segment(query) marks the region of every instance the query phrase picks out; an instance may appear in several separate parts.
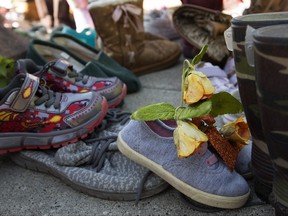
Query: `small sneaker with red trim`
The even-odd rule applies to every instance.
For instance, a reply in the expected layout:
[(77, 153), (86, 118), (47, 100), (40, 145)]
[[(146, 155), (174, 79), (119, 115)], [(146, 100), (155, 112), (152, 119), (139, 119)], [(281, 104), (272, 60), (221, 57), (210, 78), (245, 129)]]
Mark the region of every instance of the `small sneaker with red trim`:
[(16, 75), (9, 85), (0, 90), (0, 154), (18, 151), (25, 149), (47, 149), (53, 147), (59, 147), (76, 141), (85, 137), (90, 133), (101, 123), (107, 112), (108, 106), (106, 99), (99, 94), (94, 92), (78, 93), (56, 93), (40, 85), (40, 79), (28, 73), (21, 73)]
[(65, 92), (78, 93), (83, 92), (94, 91), (100, 94), (105, 97), (108, 103), (109, 108), (113, 108), (119, 105), (124, 99), (126, 95), (127, 89), (125, 84), (121, 80), (116, 77), (104, 77), (98, 78), (85, 75), (76, 72), (71, 64), (64, 60), (60, 59), (48, 62), (44, 67), (36, 65), (31, 59), (19, 59), (16, 63), (16, 69), (15, 73), (29, 73), (41, 78), (51, 90), (59, 92)]

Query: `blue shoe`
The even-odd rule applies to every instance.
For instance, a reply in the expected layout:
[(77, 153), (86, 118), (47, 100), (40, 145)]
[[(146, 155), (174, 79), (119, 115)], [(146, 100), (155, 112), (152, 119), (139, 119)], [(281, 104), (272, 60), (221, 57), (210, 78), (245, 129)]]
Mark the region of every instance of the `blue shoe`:
[(210, 151), (204, 143), (197, 153), (187, 158), (182, 159), (178, 158), (177, 154), (176, 145), (174, 144), (173, 135), (174, 128), (167, 125), (160, 121), (153, 121), (147, 122), (131, 120), (127, 126), (119, 133), (117, 142), (119, 150), (126, 156), (155, 173), (179, 191), (197, 202), (214, 207), (228, 209), (232, 209), (241, 207), (245, 204), (249, 197), (250, 192), (249, 185), (243, 177), (235, 171), (230, 171), (221, 160), (218, 160), (216, 156)]
[(65, 25), (55, 30), (64, 34), (66, 34), (72, 36), (85, 43), (93, 48), (96, 48), (96, 38), (97, 34), (95, 30), (90, 28), (86, 28), (82, 30), (84, 31), (78, 32), (68, 26)]

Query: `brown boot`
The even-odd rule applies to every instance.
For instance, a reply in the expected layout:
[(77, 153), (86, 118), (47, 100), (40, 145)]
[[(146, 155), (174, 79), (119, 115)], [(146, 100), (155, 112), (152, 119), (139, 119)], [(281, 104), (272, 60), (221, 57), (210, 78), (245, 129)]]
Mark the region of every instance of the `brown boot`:
[(155, 40), (147, 40), (146, 33), (144, 32), (143, 21), (143, 0), (122, 0), (116, 1), (106, 0), (108, 1), (94, 2), (89, 5), (89, 12), (93, 20), (95, 28), (103, 43), (105, 52), (123, 66), (130, 69), (136, 74), (147, 73), (166, 68), (176, 63), (181, 55), (181, 49), (178, 43), (163, 39)]

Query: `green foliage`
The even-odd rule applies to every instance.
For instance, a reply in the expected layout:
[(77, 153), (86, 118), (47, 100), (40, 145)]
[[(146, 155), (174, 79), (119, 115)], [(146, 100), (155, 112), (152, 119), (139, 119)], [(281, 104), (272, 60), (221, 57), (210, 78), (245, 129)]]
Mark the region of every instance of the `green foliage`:
[(221, 93), (214, 94), (211, 99), (212, 103), (212, 109), (210, 113), (211, 115), (215, 117), (219, 115), (228, 114), (232, 114), (239, 113), (243, 112), (243, 107), (241, 103), (234, 97), (230, 94), (226, 92), (219, 92)]
[(9, 59), (2, 56), (0, 56), (0, 88), (1, 88), (5, 86), (10, 82), (13, 75), (13, 73), (15, 65), (15, 61), (13, 59)]
[(179, 107), (176, 111), (175, 115), (175, 119), (180, 120), (188, 119), (191, 118), (204, 116), (210, 113), (210, 112), (212, 108), (212, 103), (210, 100), (206, 100), (194, 104), (187, 107)]
[(243, 112), (243, 108), (241, 103), (234, 97), (230, 94), (226, 92), (222, 92), (215, 94), (213, 94), (211, 98), (199, 101), (195, 104), (189, 105), (184, 106), (183, 95), (184, 90), (187, 84), (185, 82), (186, 78), (191, 72), (195, 70), (195, 65), (199, 63), (207, 51), (208, 47), (206, 44), (201, 50), (198, 55), (195, 56), (191, 62), (185, 60), (183, 64), (182, 79), (182, 83), (181, 96), (182, 98), (180, 106), (176, 108), (168, 103), (161, 103), (149, 105), (141, 108), (136, 111), (132, 114), (131, 118), (135, 120), (149, 121), (158, 120), (172, 120), (170, 119), (179, 120), (183, 120), (198, 117), (204, 116), (210, 114), (215, 117), (219, 115), (228, 114), (233, 114)]
[(157, 103), (159, 104), (154, 104), (143, 107), (134, 112), (131, 116), (131, 119), (135, 120), (150, 121), (159, 119), (163, 120), (167, 120), (175, 118), (174, 117), (175, 112), (176, 108), (173, 106), (167, 103)]
[(200, 51), (192, 60), (191, 64), (194, 66), (200, 62), (207, 51), (208, 47), (208, 45), (205, 45)]
[(163, 120), (168, 120), (177, 119), (182, 120), (190, 118), (203, 116), (208, 114), (211, 110), (212, 106), (212, 102), (209, 100), (205, 100), (186, 107), (180, 107), (176, 108), (173, 106), (167, 103), (161, 103), (149, 105), (141, 108), (136, 111), (131, 115), (131, 119), (136, 120), (149, 121), (158, 120), (156, 119)]

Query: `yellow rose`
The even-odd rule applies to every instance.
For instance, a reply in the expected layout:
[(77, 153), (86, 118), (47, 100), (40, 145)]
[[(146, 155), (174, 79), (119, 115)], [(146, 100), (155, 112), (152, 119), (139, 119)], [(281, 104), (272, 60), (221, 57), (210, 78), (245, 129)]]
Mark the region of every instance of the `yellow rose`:
[(243, 117), (241, 117), (236, 120), (230, 123), (224, 125), (220, 131), (221, 134), (226, 138), (231, 141), (244, 144), (248, 144), (249, 143), (250, 133), (248, 125), (245, 121), (244, 123)]
[(210, 98), (215, 91), (215, 88), (211, 82), (207, 77), (206, 75), (199, 71), (193, 71), (191, 74), (186, 77), (184, 86), (183, 99), (186, 104), (192, 104), (204, 99), (209, 98)]
[(179, 121), (177, 121), (177, 126), (175, 130), (173, 135), (174, 137), (174, 141), (177, 148), (179, 158), (183, 158), (187, 157), (196, 151), (201, 144), (201, 143), (209, 141), (208, 140), (208, 138), (205, 133), (198, 129), (198, 127), (191, 122)]

